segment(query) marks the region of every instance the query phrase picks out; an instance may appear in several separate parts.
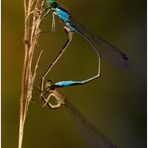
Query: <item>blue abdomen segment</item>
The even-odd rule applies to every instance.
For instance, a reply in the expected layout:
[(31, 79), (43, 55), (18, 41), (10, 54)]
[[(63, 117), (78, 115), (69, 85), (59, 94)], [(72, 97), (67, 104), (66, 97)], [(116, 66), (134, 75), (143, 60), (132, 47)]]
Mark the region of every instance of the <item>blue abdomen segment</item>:
[(82, 85), (83, 84), (82, 81), (61, 81), (56, 83), (55, 82), (54, 86), (59, 87), (65, 87), (77, 85)]
[(58, 7), (54, 9), (56, 13), (59, 17), (66, 25), (67, 26), (72, 30), (70, 31), (74, 31), (75, 33), (76, 30), (72, 25), (70, 22), (70, 18), (69, 20), (70, 16), (70, 13), (68, 11), (61, 7)]

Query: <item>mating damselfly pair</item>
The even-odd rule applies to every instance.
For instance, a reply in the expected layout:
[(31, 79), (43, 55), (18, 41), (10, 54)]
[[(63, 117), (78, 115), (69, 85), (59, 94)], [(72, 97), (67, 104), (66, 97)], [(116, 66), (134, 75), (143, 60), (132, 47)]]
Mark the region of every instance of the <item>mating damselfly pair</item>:
[[(45, 14), (45, 16), (49, 14), (50, 13), (52, 13), (52, 31), (55, 31), (55, 15), (56, 15), (64, 22), (66, 26), (64, 28), (68, 35), (68, 38), (66, 42), (60, 52), (57, 56), (54, 61), (47, 69), (43, 75), (41, 81), (40, 91), (41, 91), (40, 95), (42, 100), (45, 102), (44, 106), (48, 105), (51, 109), (56, 109), (61, 107), (64, 106), (69, 110), (75, 119), (84, 137), (90, 146), (90, 147), (97, 148), (115, 148), (116, 146), (109, 140), (90, 122), (73, 106), (70, 102), (59, 90), (59, 88), (63, 87), (67, 87), (77, 85), (82, 85), (87, 83), (99, 77), (100, 75), (100, 58), (119, 68), (124, 68), (128, 67), (129, 63), (129, 60), (126, 54), (125, 54), (120, 50), (116, 47), (102, 39), (97, 37), (85, 28), (84, 26), (71, 16), (71, 14), (54, 0), (47, 0), (47, 6)], [(86, 39), (87, 42), (91, 45), (93, 50), (95, 51), (98, 56), (99, 62), (98, 67), (98, 71), (96, 75), (88, 79), (81, 81), (61, 81), (56, 83), (52, 82), (54, 81), (48, 80), (46, 84), (44, 86), (44, 80), (48, 73), (55, 65), (67, 48), (72, 40), (73, 34), (75, 32), (79, 34)], [(55, 104), (50, 103), (50, 99), (52, 95), (56, 100), (57, 105)], [(45, 96), (48, 95), (47, 97)]]

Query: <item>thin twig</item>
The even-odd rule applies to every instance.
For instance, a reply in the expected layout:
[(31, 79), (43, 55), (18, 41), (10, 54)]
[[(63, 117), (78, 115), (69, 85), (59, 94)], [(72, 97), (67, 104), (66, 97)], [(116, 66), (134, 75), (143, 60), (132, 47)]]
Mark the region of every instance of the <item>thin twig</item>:
[(33, 78), (33, 83), (35, 79), (37, 74), (37, 70), (41, 56), (43, 52), (43, 51), (42, 49), (38, 57), (35, 68), (33, 73), (33, 77), (32, 80)]

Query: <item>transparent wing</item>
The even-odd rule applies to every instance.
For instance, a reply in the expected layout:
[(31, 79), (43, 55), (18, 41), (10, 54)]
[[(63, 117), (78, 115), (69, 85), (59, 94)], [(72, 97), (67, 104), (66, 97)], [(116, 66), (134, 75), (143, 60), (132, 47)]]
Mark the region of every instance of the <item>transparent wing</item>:
[(103, 59), (113, 65), (120, 68), (124, 68), (128, 67), (129, 63), (129, 60), (126, 54), (125, 54), (119, 49), (106, 41), (102, 39), (97, 37), (94, 35), (89, 31), (81, 24), (76, 20), (74, 18), (70, 17), (70, 21), (73, 28), (74, 27), (78, 33), (84, 37), (90, 44), (97, 54)]
[(89, 144), (90, 148), (116, 148), (116, 146), (110, 142), (110, 140), (101, 133), (96, 127), (81, 114), (69, 101), (70, 100), (66, 100), (65, 108), (66, 106), (66, 108), (71, 114), (74, 118), (79, 128), (82, 135), (87, 143)]

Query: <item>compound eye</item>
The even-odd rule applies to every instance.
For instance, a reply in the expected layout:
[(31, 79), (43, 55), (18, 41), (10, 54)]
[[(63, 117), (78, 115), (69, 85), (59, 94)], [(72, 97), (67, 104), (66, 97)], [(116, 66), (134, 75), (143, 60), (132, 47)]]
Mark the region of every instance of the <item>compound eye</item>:
[(58, 7), (58, 5), (55, 1), (54, 3), (53, 1), (52, 6), (54, 8)]
[(47, 80), (47, 83), (52, 83), (53, 85), (53, 81), (51, 80)]
[(50, 89), (53, 85), (53, 81), (52, 80), (48, 80), (46, 84), (45, 85), (45, 89)]

